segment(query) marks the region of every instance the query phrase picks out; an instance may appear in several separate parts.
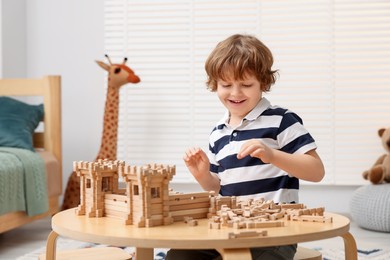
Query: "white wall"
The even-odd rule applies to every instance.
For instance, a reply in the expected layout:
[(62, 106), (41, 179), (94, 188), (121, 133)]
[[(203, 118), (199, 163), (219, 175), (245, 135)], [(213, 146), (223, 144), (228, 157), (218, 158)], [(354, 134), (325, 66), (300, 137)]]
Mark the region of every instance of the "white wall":
[(26, 73), (26, 15), (25, 0), (15, 0), (11, 1), (0, 1), (0, 76), (11, 78), (23, 77)]
[[(97, 59), (104, 59), (104, 41), (103, 0), (85, 0), (81, 1), (71, 0), (62, 1), (58, 0), (17, 0), (25, 3), (26, 13), (25, 25), (18, 25), (26, 28), (25, 46), (26, 56), (26, 77), (40, 77), (47, 74), (57, 74), (62, 76), (62, 122), (63, 144), (63, 183), (64, 189), (74, 161), (83, 160), (93, 160), (97, 154), (100, 143), (105, 96), (104, 71), (93, 62)], [(350, 198), (356, 186), (302, 186), (301, 191), (301, 202), (309, 206), (325, 206), (327, 210), (337, 212), (348, 212)], [(180, 191), (193, 191), (201, 189), (195, 184), (173, 184), (173, 189)], [(6, 42), (12, 45), (21, 47), (13, 42)], [(361, 178), (358, 172), (356, 178)]]
[(96, 59), (104, 59), (104, 45), (103, 36), (104, 32), (103, 9), (104, 0), (85, 0), (81, 1), (73, 0), (60, 1), (56, 0), (27, 0), (27, 77), (40, 77), (47, 74), (57, 74), (62, 76), (62, 112), (63, 154), (63, 186), (65, 187), (72, 168), (72, 162), (80, 160), (94, 160), (97, 154), (100, 142), (105, 98), (104, 71), (95, 63)]

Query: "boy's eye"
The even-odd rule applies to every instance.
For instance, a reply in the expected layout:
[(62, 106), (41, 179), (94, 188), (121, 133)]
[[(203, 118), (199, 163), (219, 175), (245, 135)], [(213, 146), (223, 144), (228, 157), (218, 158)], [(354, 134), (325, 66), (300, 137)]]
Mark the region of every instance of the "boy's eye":
[(251, 84), (244, 84), (241, 86), (248, 88), (246, 87), (251, 87), (253, 85)]
[(231, 86), (230, 84), (222, 84), (220, 85), (224, 88), (227, 88)]

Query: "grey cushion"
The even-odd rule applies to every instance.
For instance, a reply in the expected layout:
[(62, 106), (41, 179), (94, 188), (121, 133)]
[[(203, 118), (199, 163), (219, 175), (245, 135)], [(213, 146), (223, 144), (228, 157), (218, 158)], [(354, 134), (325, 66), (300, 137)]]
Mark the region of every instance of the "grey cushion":
[(371, 230), (385, 232), (390, 232), (390, 183), (383, 184), (375, 185), (371, 184), (360, 187), (354, 192), (350, 204), (350, 209), (352, 218), (360, 227)]

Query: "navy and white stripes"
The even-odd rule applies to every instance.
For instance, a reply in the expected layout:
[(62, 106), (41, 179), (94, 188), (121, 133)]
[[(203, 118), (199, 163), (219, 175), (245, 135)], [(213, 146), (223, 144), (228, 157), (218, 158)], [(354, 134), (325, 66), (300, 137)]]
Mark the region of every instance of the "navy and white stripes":
[(250, 139), (258, 139), (270, 147), (276, 149), (289, 153), (295, 153), (302, 154), (317, 148), (314, 140), (304, 127), (299, 116), (289, 110), (276, 106), (272, 106), (267, 99), (263, 98), (258, 104), (243, 120), (239, 126), (233, 128), (228, 125), (228, 114), (219, 122), (210, 135), (209, 142), (209, 147), (210, 171), (218, 175), (220, 179), (221, 187), (220, 194), (226, 196), (240, 196), (245, 199), (250, 198), (262, 197), (267, 199), (271, 199), (277, 202), (299, 202), (298, 198), (299, 180), (274, 166), (263, 162), (259, 159), (248, 156), (242, 159), (237, 159), (237, 153), (240, 151), (241, 145)]

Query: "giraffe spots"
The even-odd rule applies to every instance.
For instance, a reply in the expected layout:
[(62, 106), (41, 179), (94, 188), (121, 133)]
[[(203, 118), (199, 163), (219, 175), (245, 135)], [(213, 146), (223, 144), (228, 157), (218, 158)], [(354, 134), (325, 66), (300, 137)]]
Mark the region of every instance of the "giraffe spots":
[(65, 210), (71, 208), (77, 207), (79, 205), (80, 201), (80, 183), (79, 178), (76, 173), (77, 172), (72, 172), (68, 180), (67, 187), (65, 191), (64, 200), (63, 204), (62, 205), (61, 210)]

